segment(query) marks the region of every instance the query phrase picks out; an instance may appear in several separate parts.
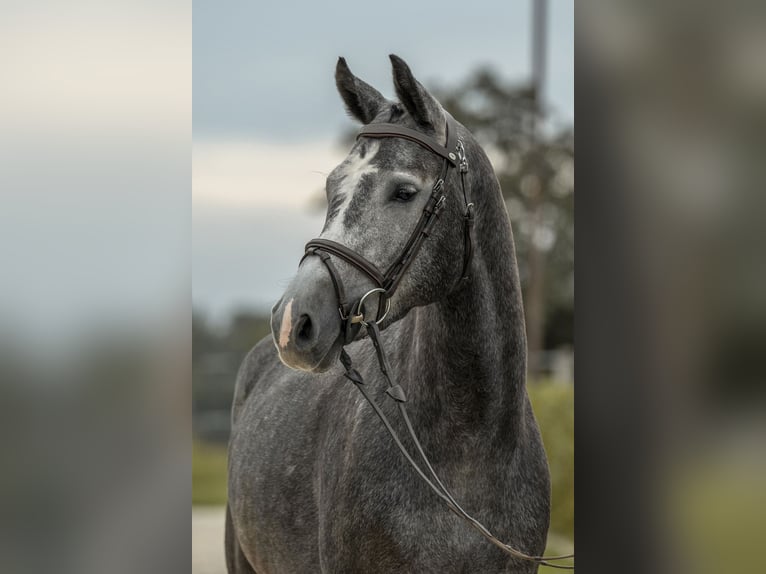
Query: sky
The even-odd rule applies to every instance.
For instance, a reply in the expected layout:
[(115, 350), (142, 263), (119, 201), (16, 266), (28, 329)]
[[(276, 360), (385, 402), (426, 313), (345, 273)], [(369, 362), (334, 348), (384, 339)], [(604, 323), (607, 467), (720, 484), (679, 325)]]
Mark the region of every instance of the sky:
[[(238, 309), (267, 310), (280, 295), (295, 270), (305, 242), (321, 230), (323, 214), (311, 211), (307, 203), (322, 190), (326, 174), (345, 156), (339, 136), (353, 128), (336, 93), (333, 76), (337, 57), (345, 56), (354, 72), (390, 97), (393, 93), (388, 53), (401, 55), (425, 84), (450, 87), (479, 66), (490, 65), (510, 81), (523, 82), (529, 78), (530, 1), (447, 3), (430, 0), (376, 4), (357, 2), (280, 2), (187, 0), (78, 0), (65, 4), (51, 0), (32, 3), (12, 0), (0, 20), (0, 64), (5, 82), (0, 94), (0, 270), (0, 343), (6, 332), (62, 341), (95, 324), (166, 323), (168, 308), (187, 313), (190, 278), (193, 307), (222, 324)], [(546, 99), (561, 122), (573, 121), (573, 3), (551, 1)]]
[[(193, 158), (192, 297), (194, 308), (216, 323), (240, 309), (267, 310), (277, 300), (296, 268), (306, 241), (320, 232), (324, 214), (310, 210), (311, 197), (323, 188), (325, 177), (346, 154), (338, 143), (340, 135), (353, 127), (336, 92), (333, 75), (337, 58), (344, 55), (353, 72), (389, 97), (394, 97), (388, 54), (395, 53), (407, 61), (416, 77), (427, 86), (454, 86), (479, 66), (489, 66), (509, 81), (525, 82), (530, 76), (531, 1), (478, 1), (448, 5), (442, 1), (389, 1), (384, 4), (353, 1), (321, 2), (256, 2), (240, 0), (225, 3), (195, 0), (193, 6)], [(545, 98), (557, 122), (573, 123), (573, 2), (549, 2), (549, 34)]]
[(127, 329), (127, 321), (145, 324), (172, 308), (187, 310), (189, 287), (191, 198), (191, 8), (181, 0), (88, 0), (23, 2), (12, 0), (4, 3), (0, 27), (0, 67), (3, 84), (0, 95), (0, 348), (6, 339), (33, 338), (35, 352), (75, 338), (75, 333), (106, 324)]

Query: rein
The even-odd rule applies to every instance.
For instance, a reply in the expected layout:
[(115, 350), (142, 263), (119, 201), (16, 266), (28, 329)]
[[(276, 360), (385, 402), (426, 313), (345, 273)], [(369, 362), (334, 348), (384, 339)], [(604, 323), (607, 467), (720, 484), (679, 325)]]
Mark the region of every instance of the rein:
[[(445, 146), (418, 131), (394, 124), (384, 123), (369, 125), (362, 128), (357, 137), (383, 138), (392, 137), (404, 139), (417, 143), (443, 159), (441, 171), (418, 221), (398, 258), (383, 272), (374, 264), (360, 254), (337, 242), (320, 238), (312, 239), (307, 243), (302, 261), (309, 256), (318, 256), (329, 272), (337, 296), (344, 340), (340, 360), (345, 370), (344, 376), (353, 383), (373, 409), (409, 464), (426, 485), (444, 502), (448, 509), (467, 522), (491, 543), (515, 558), (555, 568), (573, 570), (574, 566), (554, 564), (550, 561), (573, 558), (574, 554), (547, 557), (529, 555), (504, 543), (461, 507), (437, 475), (421, 445), (408, 416), (404, 389), (393, 381), (390, 365), (381, 341), (379, 325), (390, 309), (390, 299), (398, 287), (403, 276), (422, 246), (443, 208), (447, 198), (443, 190), (449, 167), (458, 168), (464, 204), (464, 254), (461, 280), (467, 279), (473, 252), (472, 233), (474, 218), (474, 205), (469, 200), (464, 178), (468, 168), (463, 142), (457, 136), (457, 127), (454, 119), (447, 115)], [(363, 325), (374, 346), (380, 370), (388, 384), (386, 393), (395, 403), (428, 474), (422, 469), (403, 444), (382, 410), (366, 389), (362, 376), (354, 367), (345, 348), (355, 337)], [(363, 295), (355, 305), (349, 306), (341, 278), (332, 260), (332, 256), (342, 259), (369, 277), (377, 286)], [(373, 294), (379, 295), (376, 319), (366, 319), (364, 315), (364, 301)]]

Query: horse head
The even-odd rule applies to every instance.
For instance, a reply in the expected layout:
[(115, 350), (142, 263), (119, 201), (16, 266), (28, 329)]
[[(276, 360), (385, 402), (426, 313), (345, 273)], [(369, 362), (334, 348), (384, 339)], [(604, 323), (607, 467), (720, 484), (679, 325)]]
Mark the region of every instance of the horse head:
[[(319, 257), (305, 257), (281, 298), (273, 307), (271, 319), (273, 339), (283, 363), (291, 368), (315, 372), (326, 371), (337, 361), (342, 348), (349, 340), (349, 319), (338, 299), (344, 297), (349, 302), (359, 302), (367, 292), (375, 290), (356, 311), (359, 317), (377, 313), (380, 319), (382, 306), (390, 304), (390, 309), (380, 326), (384, 328), (407, 314), (410, 309), (437, 301), (459, 285), (462, 273), (461, 264), (471, 244), (465, 241), (464, 226), (466, 207), (460, 169), (445, 169), (446, 161), (456, 166), (454, 154), (440, 156), (417, 142), (403, 137), (359, 137), (345, 160), (331, 172), (326, 181), (327, 215), (319, 239), (358, 255), (377, 269), (386, 270), (397, 264), (412, 241), (413, 230), (422, 224), (425, 211), (435, 209), (438, 220), (428, 227), (427, 234), (393, 288), (381, 289), (382, 280), (362, 271), (346, 258), (316, 250), (306, 251)], [(391, 101), (353, 74), (342, 57), (338, 60), (335, 76), (337, 88), (350, 115), (365, 126), (392, 125), (411, 130), (443, 145), (448, 136), (448, 115), (436, 99), (417, 81), (405, 61), (392, 54), (393, 80), (398, 101)], [(449, 125), (465, 137), (465, 130), (449, 117)], [(435, 191), (444, 196), (440, 204), (436, 206)], [(358, 327), (350, 337), (362, 336)], [(443, 178), (437, 189), (434, 183)]]

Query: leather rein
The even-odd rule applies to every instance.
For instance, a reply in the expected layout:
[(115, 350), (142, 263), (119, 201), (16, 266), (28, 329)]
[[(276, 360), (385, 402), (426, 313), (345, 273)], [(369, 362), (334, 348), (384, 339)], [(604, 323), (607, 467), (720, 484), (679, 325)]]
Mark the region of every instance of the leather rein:
[[(448, 509), (467, 522), (491, 543), (515, 558), (555, 568), (574, 570), (574, 566), (554, 564), (550, 561), (573, 558), (574, 554), (546, 557), (526, 554), (501, 541), (460, 506), (434, 470), (414, 430), (406, 409), (406, 394), (400, 385), (393, 382), (391, 368), (381, 341), (379, 325), (390, 309), (390, 299), (398, 287), (403, 276), (429, 235), (447, 199), (443, 188), (450, 168), (458, 168), (464, 204), (464, 251), (462, 280), (467, 279), (473, 253), (472, 234), (474, 219), (474, 205), (470, 202), (465, 182), (468, 166), (462, 140), (458, 139), (456, 121), (447, 113), (446, 132), (446, 145), (442, 145), (427, 135), (406, 127), (388, 123), (371, 124), (364, 127), (356, 137), (383, 138), (395, 137), (414, 142), (442, 158), (441, 172), (433, 185), (431, 194), (416, 225), (397, 259), (384, 272), (360, 254), (337, 242), (320, 238), (312, 239), (307, 243), (302, 261), (309, 256), (318, 256), (329, 272), (337, 297), (344, 341), (340, 359), (345, 371), (344, 376), (352, 382), (371, 406), (409, 464), (426, 485), (444, 502)], [(388, 385), (386, 393), (395, 402), (427, 474), (406, 448), (380, 407), (366, 389), (361, 374), (354, 367), (345, 347), (354, 339), (363, 324), (374, 346), (380, 370)], [(333, 256), (344, 260), (369, 277), (377, 287), (367, 292), (353, 306), (348, 302), (342, 280), (333, 262)], [(373, 294), (379, 294), (376, 319), (365, 319), (364, 302)]]

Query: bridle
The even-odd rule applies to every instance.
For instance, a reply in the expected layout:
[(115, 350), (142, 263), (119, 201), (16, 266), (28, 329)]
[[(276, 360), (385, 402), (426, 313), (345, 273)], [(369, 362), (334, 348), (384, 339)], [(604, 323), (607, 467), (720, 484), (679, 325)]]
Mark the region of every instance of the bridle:
[[(390, 311), (390, 299), (398, 287), (404, 275), (429, 235), (442, 210), (447, 199), (444, 186), (450, 168), (458, 168), (464, 204), (464, 251), (461, 281), (467, 279), (473, 254), (472, 231), (474, 220), (474, 204), (470, 201), (465, 181), (468, 165), (462, 140), (458, 138), (456, 121), (446, 113), (446, 145), (442, 145), (427, 135), (406, 127), (388, 123), (371, 124), (362, 128), (356, 137), (405, 139), (421, 146), (442, 158), (442, 168), (420, 217), (398, 257), (384, 272), (366, 258), (348, 247), (332, 240), (316, 238), (307, 243), (302, 261), (309, 256), (318, 256), (329, 272), (336, 293), (341, 320), (344, 345), (340, 355), (340, 360), (345, 370), (344, 374), (359, 390), (378, 416), (407, 461), (417, 474), (451, 511), (466, 521), (493, 544), (515, 558), (561, 569), (574, 569), (574, 566), (553, 564), (549, 561), (573, 558), (574, 554), (548, 557), (528, 555), (502, 542), (460, 506), (435, 472), (417, 437), (406, 410), (406, 395), (403, 388), (392, 380), (391, 369), (380, 338), (379, 324)], [(380, 369), (388, 385), (386, 392), (396, 403), (413, 443), (429, 474), (430, 478), (413, 458), (403, 444), (382, 410), (366, 389), (361, 374), (355, 369), (345, 348), (355, 337), (363, 324), (374, 346)], [(353, 306), (347, 301), (342, 279), (333, 262), (334, 255), (355, 267), (372, 280), (376, 287), (368, 291)], [(378, 307), (375, 319), (365, 319), (364, 304), (367, 298), (379, 293)]]
[[(350, 343), (356, 334), (363, 317), (363, 304), (370, 295), (379, 294), (378, 316), (375, 321), (381, 322), (390, 309), (390, 300), (407, 270), (426, 240), (445, 205), (447, 198), (444, 192), (444, 186), (450, 167), (459, 169), (465, 206), (464, 219), (464, 256), (462, 278), (467, 278), (473, 252), (471, 239), (474, 216), (473, 203), (469, 202), (464, 177), (467, 170), (467, 163), (462, 142), (457, 136), (457, 127), (454, 120), (448, 116), (446, 127), (447, 145), (443, 146), (421, 132), (403, 126), (387, 123), (366, 125), (358, 134), (356, 138), (401, 138), (418, 144), (442, 158), (441, 172), (432, 187), (431, 193), (418, 221), (399, 255), (384, 272), (362, 255), (338, 242), (322, 238), (311, 239), (306, 245), (303, 259), (311, 255), (318, 255), (330, 274), (338, 301), (345, 343)], [(352, 265), (372, 280), (376, 287), (367, 293), (352, 307), (347, 300), (343, 283), (331, 256), (337, 257)]]

